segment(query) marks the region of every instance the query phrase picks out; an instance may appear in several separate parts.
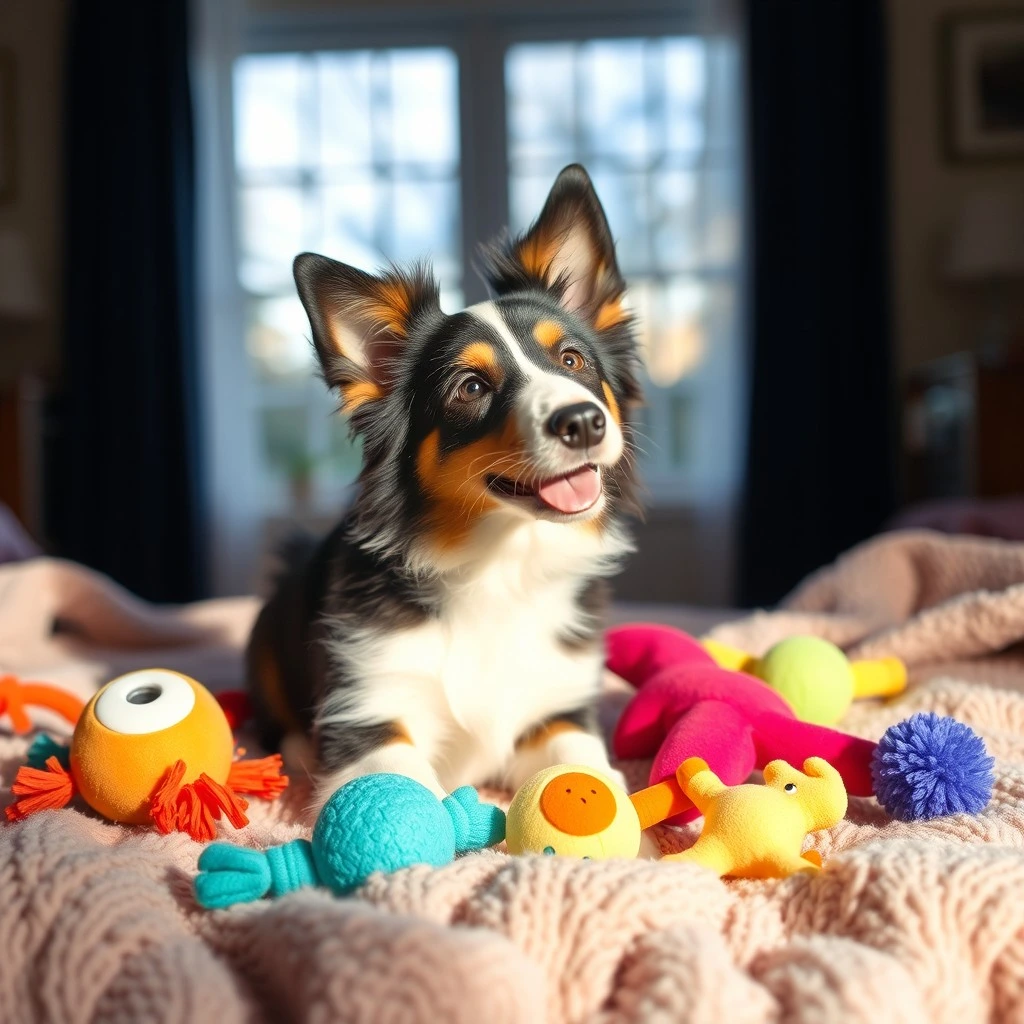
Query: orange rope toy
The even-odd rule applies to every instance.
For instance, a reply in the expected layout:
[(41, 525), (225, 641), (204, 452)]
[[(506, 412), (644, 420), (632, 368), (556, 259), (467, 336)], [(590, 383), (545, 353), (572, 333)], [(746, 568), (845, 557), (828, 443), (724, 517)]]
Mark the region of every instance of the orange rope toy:
[(12, 674), (0, 675), (0, 715), (7, 714), (14, 732), (20, 735), (31, 731), (34, 726), (27, 712), (27, 707), (38, 707), (48, 709), (62, 716), (72, 727), (76, 724), (84, 707), (84, 702), (67, 691), (41, 682), (22, 682)]
[(183, 674), (161, 669), (147, 669), (122, 676), (103, 687), (82, 710), (67, 752), (53, 744), (43, 747), (43, 767), (31, 764), (21, 767), (11, 789), (17, 799), (5, 809), (8, 820), (18, 821), (37, 811), (65, 807), (78, 793), (91, 808), (116, 823), (154, 825), (161, 833), (184, 832), (199, 842), (213, 839), (221, 816), (237, 829), (248, 824), (244, 794), (273, 800), (287, 787), (280, 755), (251, 760), (234, 760), (234, 739), (223, 709), (207, 689)]

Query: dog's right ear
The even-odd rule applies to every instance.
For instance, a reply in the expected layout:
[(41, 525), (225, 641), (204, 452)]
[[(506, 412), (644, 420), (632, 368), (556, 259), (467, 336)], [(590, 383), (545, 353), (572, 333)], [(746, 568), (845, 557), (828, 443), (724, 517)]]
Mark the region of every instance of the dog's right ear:
[(341, 394), (343, 412), (350, 413), (367, 403), (384, 397), (394, 384), (393, 363), (414, 324), (423, 317), (440, 313), (438, 285), (426, 268), (418, 267), (408, 274), (394, 270), (375, 276), (317, 254), (304, 253), (295, 258), (293, 269), (299, 295), (309, 319), (325, 382)]

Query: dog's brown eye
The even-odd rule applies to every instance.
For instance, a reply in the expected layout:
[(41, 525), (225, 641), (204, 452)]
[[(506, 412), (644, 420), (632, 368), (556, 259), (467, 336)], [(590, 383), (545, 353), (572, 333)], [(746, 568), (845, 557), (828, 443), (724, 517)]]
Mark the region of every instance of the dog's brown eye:
[(586, 365), (583, 357), (577, 350), (567, 349), (561, 355), (560, 359), (561, 363), (565, 368), (575, 372), (581, 370)]
[(468, 378), (462, 382), (456, 392), (456, 397), (459, 401), (468, 403), (476, 401), (483, 397), (487, 392), (488, 386), (481, 378), (473, 376)]

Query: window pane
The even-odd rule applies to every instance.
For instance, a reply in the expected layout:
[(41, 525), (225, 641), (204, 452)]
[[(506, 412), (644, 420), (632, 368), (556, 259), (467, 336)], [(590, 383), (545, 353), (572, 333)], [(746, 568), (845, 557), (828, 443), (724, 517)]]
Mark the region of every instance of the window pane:
[(648, 373), (653, 383), (662, 387), (670, 387), (685, 377), (694, 373), (703, 362), (706, 350), (704, 329), (702, 320), (706, 293), (705, 287), (699, 279), (685, 278), (671, 278), (659, 287), (654, 306), (654, 317), (651, 325)]
[(303, 212), (302, 193), (298, 188), (258, 187), (240, 187), (241, 219), (241, 254), (240, 279), (243, 287), (249, 291), (261, 293), (280, 290), (291, 286), (291, 260), (303, 247)]
[(300, 153), (299, 120), (301, 59), (296, 55), (274, 55), (248, 55), (236, 61), (234, 72), (235, 113), (235, 145), (237, 166), (249, 170), (294, 166), (299, 163)]
[(665, 70), (665, 93), (672, 117), (684, 110), (698, 108), (704, 100), (704, 41), (694, 38), (671, 38), (663, 41), (662, 47)]
[(401, 182), (395, 184), (393, 190), (391, 235), (388, 245), (388, 257), (394, 261), (402, 263), (430, 256), (439, 275), (450, 277), (455, 275), (458, 262), (458, 235), (460, 221), (456, 185), (450, 182)]
[(512, 230), (520, 232), (526, 229), (537, 216), (542, 208), (557, 169), (549, 173), (531, 175), (511, 173), (509, 185), (509, 217)]
[(704, 202), (701, 241), (704, 259), (711, 265), (718, 266), (736, 261), (740, 256), (741, 233), (741, 202), (739, 177), (726, 168), (713, 170), (706, 175), (703, 196)]
[(594, 186), (605, 210), (616, 245), (616, 250), (620, 266), (625, 274), (642, 273), (650, 264), (649, 229), (649, 217), (647, 199), (647, 180), (645, 174), (626, 174), (604, 170), (600, 164), (590, 161), (590, 170)]
[(371, 136), (371, 90), (370, 67), (371, 55), (367, 50), (344, 54), (319, 54), (317, 59), (319, 112), (320, 116), (319, 148), (321, 165), (325, 167), (358, 165), (369, 166), (372, 161)]
[(648, 120), (649, 110), (645, 98), (646, 66), (643, 41), (636, 40), (593, 43), (584, 48), (581, 63), (581, 123), (584, 133), (583, 145), (588, 152), (599, 154), (610, 153), (635, 165), (642, 166), (649, 151), (648, 137), (654, 131)]
[(298, 298), (293, 294), (278, 298), (250, 300), (250, 321), (247, 336), (247, 349), (260, 375), (266, 378), (288, 378), (309, 376), (313, 367), (313, 352), (309, 340), (309, 324)]
[(666, 148), (670, 151), (696, 155), (704, 146), (706, 133), (704, 101), (705, 85), (705, 47), (702, 41), (694, 39), (673, 39), (664, 42), (665, 106), (665, 128)]
[(509, 143), (509, 154), (514, 166), (539, 159), (557, 164), (568, 162), (571, 158), (575, 128), (574, 99), (575, 45), (559, 43), (519, 45), (510, 50), (506, 63), (506, 79)]
[(654, 254), (658, 265), (666, 267), (681, 268), (693, 263), (698, 244), (697, 231), (697, 219), (698, 185), (696, 175), (692, 172), (668, 172), (657, 175), (653, 182), (653, 198)]
[(324, 187), (321, 193), (322, 233), (318, 246), (326, 256), (372, 271), (384, 261), (379, 238), (380, 207), (383, 203), (382, 186), (371, 176), (360, 176), (343, 184)]
[(440, 286), (439, 303), (442, 311), (448, 314), (453, 314), (460, 311), (465, 308), (466, 303), (464, 294), (462, 288), (452, 285), (447, 285), (442, 277), (439, 282)]
[(458, 100), (457, 93), (457, 63), (453, 52), (443, 49), (391, 50), (391, 155), (396, 162), (421, 162), (452, 169), (458, 160), (459, 149), (457, 123)]

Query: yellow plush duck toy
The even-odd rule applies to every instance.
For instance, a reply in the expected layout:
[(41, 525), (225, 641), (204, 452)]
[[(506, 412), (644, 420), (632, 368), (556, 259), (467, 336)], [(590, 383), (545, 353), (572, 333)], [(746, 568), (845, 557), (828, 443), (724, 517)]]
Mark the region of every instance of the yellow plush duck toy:
[(771, 761), (763, 770), (765, 785), (746, 784), (728, 788), (709, 768), (702, 758), (688, 758), (678, 770), (676, 778), (683, 791), (705, 817), (702, 833), (692, 848), (664, 859), (702, 864), (722, 876), (757, 878), (784, 877), (797, 872), (818, 872), (822, 863), (816, 851), (800, 852), (806, 833), (832, 827), (846, 815), (848, 797), (841, 776), (828, 762), (814, 756), (805, 760), (803, 773), (782, 760)]

